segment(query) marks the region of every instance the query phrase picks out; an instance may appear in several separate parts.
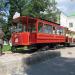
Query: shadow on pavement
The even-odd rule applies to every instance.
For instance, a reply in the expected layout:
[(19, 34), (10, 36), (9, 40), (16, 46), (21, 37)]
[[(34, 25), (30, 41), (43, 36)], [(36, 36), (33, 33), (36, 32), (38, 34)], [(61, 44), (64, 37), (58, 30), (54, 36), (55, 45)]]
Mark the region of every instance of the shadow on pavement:
[(60, 52), (58, 51), (41, 51), (39, 52), (33, 53), (31, 56), (25, 59), (23, 59), (23, 63), (24, 62), (28, 65), (30, 65), (42, 62), (42, 61), (46, 61), (47, 60), (55, 57), (60, 56)]
[(55, 57), (57, 58), (49, 59), (48, 60), (37, 64), (31, 65), (30, 64), (28, 69), (25, 68), (24, 71), (26, 74), (27, 75), (75, 75), (75, 59), (71, 58), (67, 58)]
[(23, 50), (19, 49), (21, 50), (17, 50), (12, 53), (23, 53), (21, 54), (29, 53), (27, 54), (33, 53), (37, 51), (36, 49), (30, 50)]

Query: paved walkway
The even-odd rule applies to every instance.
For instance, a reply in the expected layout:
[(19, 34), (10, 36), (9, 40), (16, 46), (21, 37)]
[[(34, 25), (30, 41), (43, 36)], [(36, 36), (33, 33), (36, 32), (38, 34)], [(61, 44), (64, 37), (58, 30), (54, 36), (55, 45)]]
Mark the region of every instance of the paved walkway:
[[(3, 64), (1, 65), (0, 66), (0, 67), (4, 67), (2, 68), (4, 69), (0, 68), (0, 71), (0, 75), (2, 75), (1, 72), (2, 73), (4, 73), (4, 74), (3, 75), (5, 75), (5, 72), (6, 73), (7, 73), (6, 75), (71, 75), (75, 75), (75, 47), (68, 47), (70, 48), (66, 47), (64, 48), (62, 48), (50, 51), (50, 52), (54, 52), (55, 50), (56, 53), (56, 51), (60, 53), (59, 56), (53, 58), (49, 58), (46, 60), (42, 62), (41, 60), (41, 63), (39, 60), (41, 55), (42, 57), (40, 58), (44, 58), (43, 53), (37, 54), (34, 53), (34, 55), (30, 54), (23, 54), (17, 53), (11, 54), (13, 53), (7, 53), (4, 55), (0, 56), (0, 64)], [(37, 60), (40, 62), (37, 63), (32, 62), (35, 64), (31, 64), (27, 65), (29, 64), (26, 65), (26, 61), (25, 63), (22, 57), (26, 58), (29, 57), (30, 57), (30, 56), (34, 58), (31, 60), (31, 59), (31, 57), (29, 61), (30, 61), (34, 60), (32, 61), (35, 61), (37, 56)], [(48, 55), (48, 51), (45, 55), (49, 56), (51, 55)], [(9, 69), (8, 71), (6, 70)], [(15, 62), (16, 60), (16, 64)]]
[(25, 74), (28, 75), (75, 75), (75, 47), (71, 47), (67, 48), (68, 47), (59, 49), (56, 50), (60, 51), (60, 56), (52, 59), (50, 59), (44, 62), (41, 62), (41, 63), (29, 66), (30, 67), (26, 70), (25, 68)]

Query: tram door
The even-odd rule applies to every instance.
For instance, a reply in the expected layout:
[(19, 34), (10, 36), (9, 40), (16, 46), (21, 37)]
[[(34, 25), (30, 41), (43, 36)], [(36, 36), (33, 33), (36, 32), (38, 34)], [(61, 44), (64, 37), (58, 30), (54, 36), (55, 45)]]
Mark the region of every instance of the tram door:
[(34, 44), (36, 41), (36, 22), (32, 21), (29, 21), (28, 24), (28, 32), (30, 32), (29, 42), (32, 44)]

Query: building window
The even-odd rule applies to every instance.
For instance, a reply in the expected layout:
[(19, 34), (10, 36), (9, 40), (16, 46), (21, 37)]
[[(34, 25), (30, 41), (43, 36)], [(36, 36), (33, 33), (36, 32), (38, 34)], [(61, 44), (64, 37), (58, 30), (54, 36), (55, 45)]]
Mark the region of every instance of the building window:
[(69, 27), (73, 27), (73, 23), (69, 23)]

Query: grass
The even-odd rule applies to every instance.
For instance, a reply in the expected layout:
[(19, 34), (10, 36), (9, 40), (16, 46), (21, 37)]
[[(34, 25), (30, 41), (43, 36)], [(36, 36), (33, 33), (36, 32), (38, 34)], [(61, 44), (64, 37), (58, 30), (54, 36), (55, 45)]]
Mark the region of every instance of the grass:
[(4, 45), (2, 51), (3, 49), (3, 52), (7, 51), (11, 51), (11, 46), (9, 45)]

